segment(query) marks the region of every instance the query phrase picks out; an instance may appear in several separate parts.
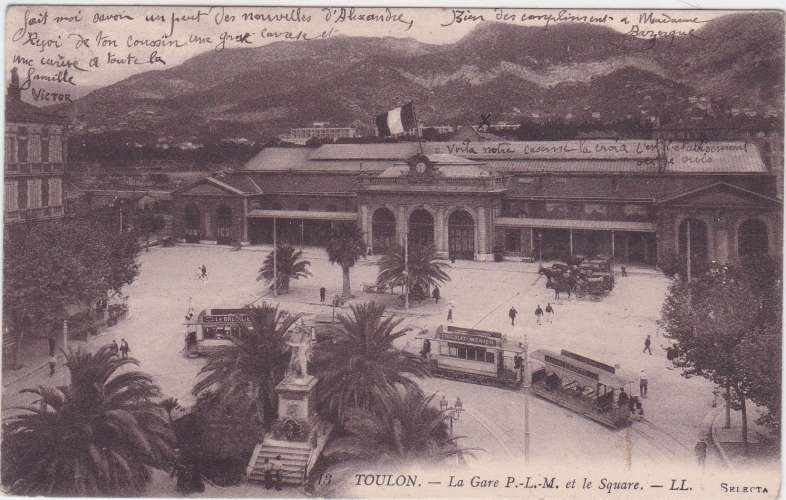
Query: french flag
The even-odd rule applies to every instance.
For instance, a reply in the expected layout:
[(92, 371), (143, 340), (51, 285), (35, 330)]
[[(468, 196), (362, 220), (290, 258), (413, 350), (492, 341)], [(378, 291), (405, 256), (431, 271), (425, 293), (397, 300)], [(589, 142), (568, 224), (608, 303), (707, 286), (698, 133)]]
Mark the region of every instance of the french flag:
[(417, 126), (415, 115), (414, 104), (411, 102), (403, 106), (399, 107), (384, 113), (377, 115), (376, 120), (378, 131), (380, 137), (385, 137), (393, 135), (400, 134), (413, 129)]

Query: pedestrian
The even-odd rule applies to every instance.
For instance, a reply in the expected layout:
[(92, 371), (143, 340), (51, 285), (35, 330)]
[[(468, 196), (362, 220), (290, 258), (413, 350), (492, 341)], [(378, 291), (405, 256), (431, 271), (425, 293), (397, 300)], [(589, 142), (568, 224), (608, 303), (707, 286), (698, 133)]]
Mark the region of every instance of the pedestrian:
[(648, 381), (647, 376), (644, 370), (642, 369), (639, 376), (641, 398), (645, 398), (647, 397), (648, 389)]
[(694, 449), (698, 464), (701, 468), (705, 467), (706, 458), (707, 454), (707, 444), (704, 439), (700, 439), (697, 443)]
[(538, 304), (535, 310), (535, 314), (536, 320), (537, 325), (541, 325), (541, 319), (544, 313), (543, 310), (539, 304)]
[(269, 462), (269, 458), (265, 458), (262, 466), (263, 472), (263, 478), (265, 489), (270, 490), (273, 486), (273, 464)]
[(440, 296), (440, 291), (439, 287), (435, 287), (432, 293), (432, 297), (435, 301), (435, 304), (439, 302)]
[(50, 372), (49, 376), (51, 377), (54, 375), (56, 366), (56, 359), (54, 355), (50, 355), (48, 362), (49, 368), (50, 368)]
[(275, 489), (280, 492), (282, 488), (282, 467), (283, 465), (281, 461), (282, 460), (281, 455), (277, 455), (275, 460), (276, 460), (274, 467), (275, 477)]
[(128, 357), (128, 353), (130, 352), (130, 348), (128, 342), (123, 338), (122, 337), (121, 342), (119, 348), (121, 354), (121, 358), (123, 359), (127, 359)]
[(206, 280), (207, 278), (207, 269), (205, 265), (203, 264), (200, 269), (201, 271), (201, 279)]
[(320, 302), (323, 303), (325, 302), (326, 294), (326, 289), (325, 287), (321, 287), (319, 291), (320, 298)]
[(456, 261), (455, 254), (451, 254), (450, 256), (450, 260), (452, 264), (455, 264), (455, 259)]
[(429, 339), (425, 339), (422, 346), (421, 353), (421, 357), (424, 359), (428, 359), (429, 355), (431, 351), (431, 344)]
[(547, 317), (547, 321), (548, 323), (552, 323), (555, 312), (554, 309), (550, 303), (548, 303), (546, 308), (545, 311), (548, 315)]
[(651, 346), (651, 336), (647, 335), (645, 340), (644, 343), (644, 348), (642, 352), (642, 353), (647, 352), (651, 355), (652, 355)]
[(522, 378), (521, 378), (523, 362), (523, 359), (517, 352), (514, 356), (514, 365), (515, 379), (516, 383), (521, 382)]
[(511, 326), (514, 326), (515, 324), (515, 319), (518, 312), (517, 311), (515, 308), (516, 307), (511, 306), (511, 307), (508, 314), (510, 318), (511, 322)]
[(453, 302), (449, 302), (449, 306), (447, 316), (447, 322), (452, 323), (453, 321), (453, 309), (454, 305)]
[(119, 352), (119, 346), (116, 340), (113, 340), (110, 346), (112, 353), (115, 356), (117, 356)]
[(623, 387), (621, 387), (620, 390), (618, 397), (618, 406), (619, 408), (623, 408), (628, 406), (629, 398)]
[(623, 277), (627, 277), (627, 273), (626, 266), (622, 265), (621, 266), (621, 276)]

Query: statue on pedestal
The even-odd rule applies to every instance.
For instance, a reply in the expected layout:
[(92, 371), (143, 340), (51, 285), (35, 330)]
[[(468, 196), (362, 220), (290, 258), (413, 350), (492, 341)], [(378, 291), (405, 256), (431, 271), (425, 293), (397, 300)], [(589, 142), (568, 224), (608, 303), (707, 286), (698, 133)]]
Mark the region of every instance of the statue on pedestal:
[(285, 374), (285, 380), (293, 379), (302, 381), (309, 378), (308, 369), (308, 362), (310, 361), (312, 352), (312, 342), (310, 333), (305, 328), (302, 324), (296, 327), (290, 334), (287, 343), (291, 348), (291, 358)]

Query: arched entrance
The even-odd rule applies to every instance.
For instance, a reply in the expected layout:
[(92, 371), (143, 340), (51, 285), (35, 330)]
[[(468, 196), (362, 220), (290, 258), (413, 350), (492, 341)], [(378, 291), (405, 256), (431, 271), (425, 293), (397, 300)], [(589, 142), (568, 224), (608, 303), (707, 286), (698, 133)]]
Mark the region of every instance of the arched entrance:
[(196, 204), (192, 203), (188, 203), (185, 208), (185, 241), (191, 243), (198, 243), (201, 238), (201, 216), (200, 211)]
[(216, 240), (218, 244), (232, 244), (232, 211), (227, 205), (219, 205), (216, 211)]
[(475, 248), (475, 240), (474, 221), (471, 215), (465, 210), (456, 210), (448, 217), (448, 229), (449, 255), (456, 258), (474, 260)]
[(413, 211), (409, 218), (409, 229), (408, 234), (409, 240), (408, 244), (410, 247), (417, 246), (428, 246), (434, 244), (434, 221), (432, 215), (426, 210), (421, 208)]
[(679, 230), (679, 252), (680, 256), (687, 256), (688, 250), (688, 232), (690, 235), (690, 250), (692, 267), (696, 268), (708, 263), (709, 258), (708, 249), (707, 226), (703, 221), (692, 218), (687, 218), (680, 223)]
[(396, 243), (396, 223), (394, 214), (388, 208), (382, 207), (374, 211), (372, 218), (372, 249), (374, 253), (384, 253)]
[(748, 219), (741, 224), (738, 231), (738, 252), (739, 256), (744, 256), (758, 254), (764, 254), (768, 253), (768, 232), (766, 224), (760, 220), (756, 219)]

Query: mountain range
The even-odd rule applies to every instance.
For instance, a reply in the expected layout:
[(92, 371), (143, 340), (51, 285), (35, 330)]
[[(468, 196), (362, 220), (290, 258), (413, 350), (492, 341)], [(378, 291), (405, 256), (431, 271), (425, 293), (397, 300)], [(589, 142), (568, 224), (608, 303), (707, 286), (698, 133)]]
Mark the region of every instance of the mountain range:
[(419, 121), (428, 124), (478, 123), (481, 113), (515, 123), (528, 116), (595, 114), (609, 121), (643, 114), (679, 117), (690, 112), (691, 97), (706, 97), (732, 107), (764, 113), (775, 109), (782, 117), (784, 88), (784, 21), (780, 12), (732, 14), (709, 21), (692, 35), (642, 40), (602, 26), (583, 24), (559, 24), (546, 28), (483, 22), (455, 44), (431, 45), (410, 39), (343, 37), (305, 42), (279, 42), (257, 48), (234, 49), (200, 54), (171, 69), (141, 73), (94, 91), (70, 104), (52, 106), (53, 110), (76, 117), (87, 127), (125, 127), (160, 135), (189, 136), (204, 134), (220, 137), (274, 135), (318, 120), (371, 128), (376, 114), (411, 100), (415, 102)]

